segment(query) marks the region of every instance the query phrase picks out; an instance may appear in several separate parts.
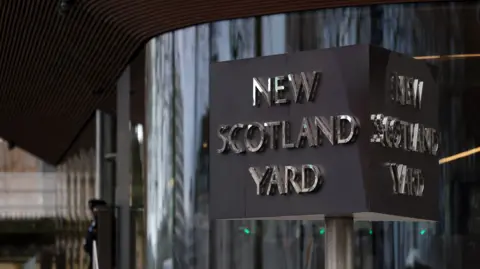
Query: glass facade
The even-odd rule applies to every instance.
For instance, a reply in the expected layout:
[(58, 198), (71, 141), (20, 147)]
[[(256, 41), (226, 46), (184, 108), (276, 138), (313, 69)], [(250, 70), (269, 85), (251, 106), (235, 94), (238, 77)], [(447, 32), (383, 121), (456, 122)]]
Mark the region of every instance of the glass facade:
[[(73, 155), (57, 166), (57, 172), (51, 173), (53, 178), (47, 186), (52, 186), (55, 192), (52, 199), (54, 204), (53, 216), (47, 215), (56, 221), (52, 230), (55, 234), (55, 247), (57, 268), (62, 268), (63, 264), (69, 268), (87, 268), (90, 259), (86, 254), (83, 247), (86, 230), (90, 225), (93, 217), (88, 205), (89, 200), (95, 198), (95, 187), (96, 159), (95, 149), (91, 147), (87, 149), (82, 149)], [(144, 165), (142, 156), (144, 156), (143, 148), (143, 126), (139, 124), (133, 124), (131, 130), (131, 168), (132, 174), (131, 197), (132, 214), (135, 218), (136, 268), (145, 268), (144, 254), (145, 240), (145, 227), (144, 214), (145, 188), (143, 170)], [(32, 186), (31, 182), (27, 185), (24, 179), (15, 185)], [(0, 176), (0, 183), (8, 179)], [(24, 214), (31, 213), (27, 210), (23, 210)], [(31, 193), (31, 197), (36, 198)]]
[(76, 154), (68, 158), (64, 162), (57, 166), (57, 180), (55, 198), (56, 211), (55, 244), (55, 250), (59, 264), (63, 263), (70, 268), (77, 266), (80, 267), (88, 265), (88, 257), (83, 250), (83, 246), (85, 231), (89, 225), (92, 217), (88, 206), (88, 200), (94, 197), (95, 193), (95, 153), (93, 149), (81, 150)]
[[(478, 24), (480, 3), (475, 1), (453, 3), (382, 5), (318, 10), (215, 22), (182, 29), (155, 37), (147, 45), (146, 70), (147, 92), (145, 133), (146, 153), (146, 268), (201, 269), (303, 269), (324, 268), (324, 227), (322, 221), (258, 221), (248, 220), (208, 222), (208, 200), (209, 166), (208, 159), (209, 63), (325, 48), (368, 43), (413, 56), (433, 64), (438, 72), (441, 95), (441, 130), (443, 135), (442, 156), (448, 156), (479, 146), (480, 131), (477, 126), (479, 122), (476, 101), (480, 95), (477, 71), (480, 66), (480, 28)], [(399, 222), (356, 223), (356, 268), (405, 268), (411, 255), (434, 268), (479, 268), (480, 260), (476, 253), (480, 253), (480, 189), (475, 154), (440, 165), (441, 172), (441, 220), (435, 224)]]

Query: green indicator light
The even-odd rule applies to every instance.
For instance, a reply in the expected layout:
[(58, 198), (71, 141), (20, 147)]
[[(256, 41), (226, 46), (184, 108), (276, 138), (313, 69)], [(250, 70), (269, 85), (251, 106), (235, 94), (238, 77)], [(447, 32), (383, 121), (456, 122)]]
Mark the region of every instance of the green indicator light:
[(421, 235), (424, 235), (426, 233), (426, 229), (422, 229), (420, 232)]
[(369, 231), (370, 236), (371, 235), (373, 234), (373, 230), (371, 228)]
[(243, 230), (245, 234), (250, 234), (251, 233), (250, 229), (246, 228), (243, 229), (245, 230)]
[(319, 232), (321, 235), (325, 234), (325, 229), (323, 228), (321, 228)]

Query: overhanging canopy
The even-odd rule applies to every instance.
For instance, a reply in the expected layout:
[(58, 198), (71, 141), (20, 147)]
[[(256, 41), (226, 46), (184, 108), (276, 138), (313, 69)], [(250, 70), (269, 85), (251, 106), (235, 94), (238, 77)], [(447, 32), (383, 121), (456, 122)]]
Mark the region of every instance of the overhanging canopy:
[[(93, 139), (93, 135), (84, 135), (93, 130), (92, 120), (95, 109), (102, 108), (113, 112), (115, 101), (114, 91), (117, 78), (150, 38), (167, 31), (195, 24), (218, 20), (337, 6), (392, 2), (420, 2), (393, 0), (389, 1), (355, 0), (348, 1), (328, 0), (301, 0), (295, 1), (287, 0), (182, 0), (76, 0), (69, 12), (63, 14), (59, 13), (60, 1), (30, 0), (0, 0), (0, 136), (52, 164), (57, 164), (75, 148), (81, 146), (78, 141), (83, 135), (86, 141)], [(135, 110), (142, 115), (142, 108)], [(138, 100), (144, 99), (139, 95)]]

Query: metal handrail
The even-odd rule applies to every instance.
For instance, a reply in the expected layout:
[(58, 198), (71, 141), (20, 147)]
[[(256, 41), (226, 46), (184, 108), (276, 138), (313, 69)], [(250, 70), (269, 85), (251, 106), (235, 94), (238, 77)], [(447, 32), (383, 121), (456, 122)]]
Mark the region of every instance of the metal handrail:
[(92, 263), (93, 263), (92, 267), (94, 267), (91, 269), (99, 269), (98, 261), (97, 244), (95, 240), (93, 242), (93, 253), (92, 257), (93, 261)]

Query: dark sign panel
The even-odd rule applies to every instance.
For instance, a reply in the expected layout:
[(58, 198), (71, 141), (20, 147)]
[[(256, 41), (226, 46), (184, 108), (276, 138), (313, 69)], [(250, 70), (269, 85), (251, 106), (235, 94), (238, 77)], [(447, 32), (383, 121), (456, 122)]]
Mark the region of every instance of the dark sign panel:
[(438, 149), (440, 141), (438, 130), (438, 92), (429, 67), (426, 63), (384, 49), (362, 45), (211, 64), (210, 117), (210, 215), (212, 219), (260, 218), (265, 219), (292, 219), (352, 215), (357, 219), (374, 220), (388, 220), (409, 219), (436, 220), (438, 212)]

